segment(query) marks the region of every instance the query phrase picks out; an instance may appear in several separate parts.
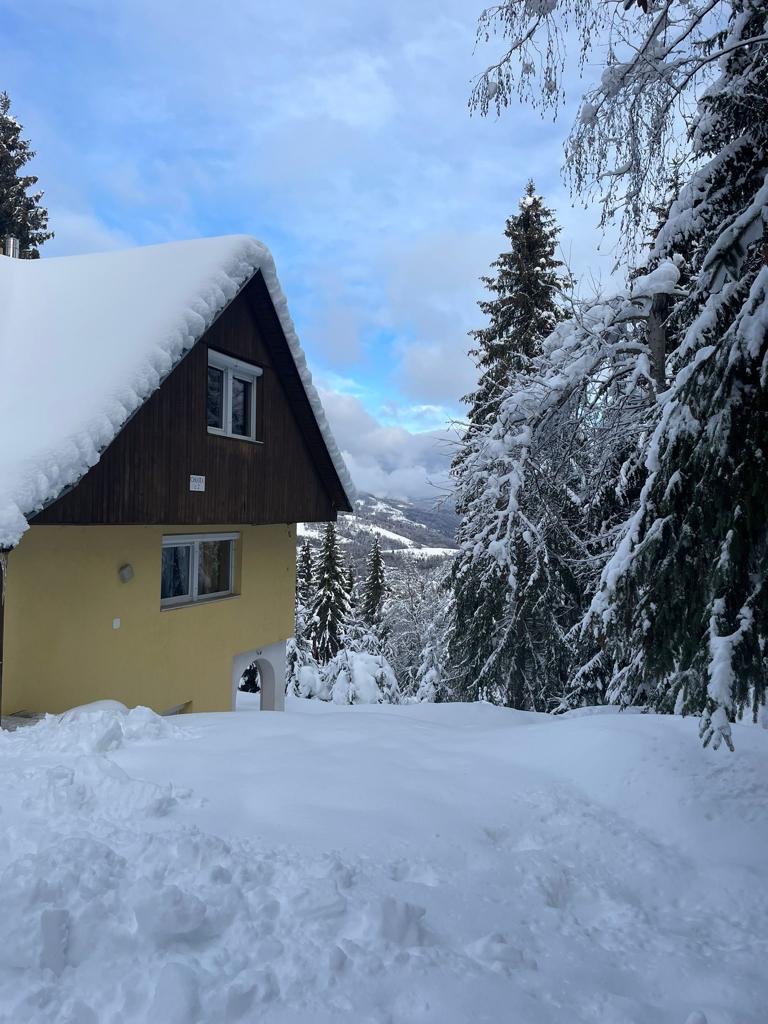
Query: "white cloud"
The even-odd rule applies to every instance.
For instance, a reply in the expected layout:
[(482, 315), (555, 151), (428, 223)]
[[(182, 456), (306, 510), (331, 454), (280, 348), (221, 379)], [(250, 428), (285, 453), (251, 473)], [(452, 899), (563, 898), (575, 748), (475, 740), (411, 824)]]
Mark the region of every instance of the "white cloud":
[(94, 214), (89, 211), (53, 208), (49, 211), (51, 224), (55, 229), (55, 238), (45, 245), (45, 256), (71, 255), (111, 250), (129, 247), (135, 243), (126, 232), (108, 226)]
[(454, 415), (452, 410), (443, 405), (433, 404), (406, 404), (392, 400), (388, 400), (381, 404), (377, 411), (378, 419), (386, 425), (392, 425), (401, 426), (408, 430), (418, 432), (429, 430), (442, 430), (448, 422), (452, 420)]
[(342, 451), (356, 486), (361, 490), (392, 498), (420, 498), (444, 493), (450, 486), (448, 473), (454, 437), (448, 429), (414, 432), (399, 426), (386, 426), (377, 421), (364, 407), (358, 398), (324, 390), (321, 395), (334, 436)]
[(5, 83), (39, 154), (34, 168), (47, 192), (56, 240), (45, 250), (52, 255), (205, 234), (252, 232), (269, 244), (313, 365), (333, 391), (357, 395), (358, 409), (374, 415), (346, 438), (351, 460), (364, 479), (389, 493), (415, 491), (446, 466), (427, 449), (434, 429), (460, 409), (458, 400), (474, 383), (467, 331), (483, 322), (475, 303), (482, 290), (478, 280), (504, 244), (503, 227), (530, 175), (557, 210), (574, 271), (599, 263), (604, 278), (611, 260), (597, 255), (596, 212), (572, 209), (558, 173), (567, 119), (556, 127), (522, 106), (511, 107), (501, 119), (468, 116), (469, 81), (486, 64), (495, 44), (474, 51), (476, 8), (464, 0), (422, 0), (422, 4), (360, 4), (358, 0), (297, 0), (292, 7), (241, 0), (215, 6), (204, 0), (137, 0), (106, 6), (99, 0), (44, 1), (41, 5), (13, 5), (14, 45), (4, 57)]
[(421, 340), (417, 343), (403, 344), (399, 347), (400, 359), (398, 377), (400, 383), (406, 393), (441, 402), (450, 402), (457, 408), (460, 398), (470, 391), (476, 379), (476, 371), (466, 352), (468, 341), (465, 336), (452, 332), (444, 341), (429, 343)]
[(337, 121), (350, 127), (368, 132), (376, 131), (388, 122), (396, 110), (395, 96), (385, 78), (388, 66), (386, 61), (363, 51), (350, 51), (340, 57), (335, 55), (324, 60), (321, 68), (284, 84), (281, 100), (283, 115), (297, 119)]

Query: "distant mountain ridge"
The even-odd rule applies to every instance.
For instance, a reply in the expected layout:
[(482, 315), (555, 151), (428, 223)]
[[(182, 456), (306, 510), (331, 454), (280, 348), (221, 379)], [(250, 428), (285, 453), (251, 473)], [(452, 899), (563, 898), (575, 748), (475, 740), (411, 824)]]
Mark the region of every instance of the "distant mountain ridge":
[(369, 494), (359, 496), (355, 503), (355, 518), (380, 526), (413, 542), (419, 546), (455, 548), (458, 519), (454, 510), (452, 500), (448, 497), (439, 507), (433, 498), (406, 500), (383, 499)]
[[(339, 515), (337, 531), (347, 557), (360, 572), (371, 546), (373, 536), (377, 534), (385, 560), (391, 563), (413, 558), (433, 560), (451, 558), (457, 546), (456, 537), (458, 522), (450, 497), (440, 504), (431, 498), (411, 500), (383, 498), (365, 493), (358, 496), (353, 514)], [(299, 524), (299, 539), (308, 538), (313, 545), (318, 544), (322, 531), (322, 524)]]

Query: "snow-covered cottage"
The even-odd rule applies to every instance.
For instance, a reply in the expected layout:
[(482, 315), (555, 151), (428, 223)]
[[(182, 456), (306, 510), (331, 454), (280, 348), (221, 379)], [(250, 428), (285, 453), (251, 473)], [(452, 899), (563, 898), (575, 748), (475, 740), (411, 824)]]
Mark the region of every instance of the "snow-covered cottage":
[(268, 250), (254, 239), (238, 236), (144, 247), (122, 252), (29, 261), (0, 257), (0, 565), (3, 581), (0, 611), (0, 673), (3, 713), (55, 711), (106, 697), (157, 709), (231, 709), (235, 684), (246, 665), (258, 661), (264, 685), (262, 707), (282, 708), (285, 641), (293, 632), (296, 522), (332, 520), (351, 507), (352, 486), (313, 385)]

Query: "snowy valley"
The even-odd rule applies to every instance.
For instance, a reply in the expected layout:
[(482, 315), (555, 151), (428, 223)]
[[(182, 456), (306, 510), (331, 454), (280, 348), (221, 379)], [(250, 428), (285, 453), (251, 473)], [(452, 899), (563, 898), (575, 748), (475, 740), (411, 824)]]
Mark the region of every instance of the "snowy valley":
[[(445, 561), (456, 554), (458, 521), (450, 495), (445, 495), (413, 500), (382, 498), (363, 493), (359, 494), (354, 504), (354, 514), (340, 516), (337, 525), (337, 535), (345, 556), (354, 566), (358, 577), (363, 576), (365, 563), (374, 536), (378, 537), (382, 555), (387, 566), (395, 566), (412, 561), (426, 560), (435, 564)], [(300, 544), (306, 537), (314, 549), (319, 550), (323, 531), (322, 524), (298, 524), (298, 540)]]

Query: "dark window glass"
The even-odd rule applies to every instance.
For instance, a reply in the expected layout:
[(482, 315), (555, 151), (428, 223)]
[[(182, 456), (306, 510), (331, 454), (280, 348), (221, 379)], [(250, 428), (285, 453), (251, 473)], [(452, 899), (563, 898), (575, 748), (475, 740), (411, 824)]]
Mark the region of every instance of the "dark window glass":
[(231, 567), (231, 541), (209, 541), (199, 543), (198, 560), (198, 579), (197, 583), (198, 595), (203, 596), (227, 592), (231, 590), (231, 581), (230, 577)]
[(251, 438), (253, 434), (252, 425), (252, 396), (253, 382), (233, 376), (232, 381), (232, 434)]
[(207, 423), (209, 427), (223, 429), (224, 425), (223, 420), (224, 370), (209, 365), (207, 373)]
[(191, 546), (187, 545), (164, 546), (162, 550), (161, 585), (161, 600), (190, 596), (190, 580)]

